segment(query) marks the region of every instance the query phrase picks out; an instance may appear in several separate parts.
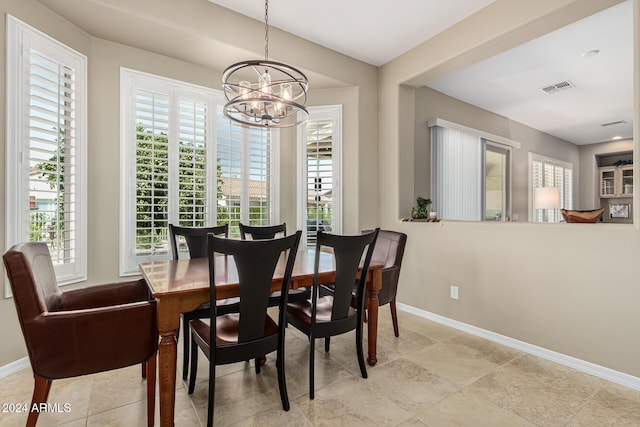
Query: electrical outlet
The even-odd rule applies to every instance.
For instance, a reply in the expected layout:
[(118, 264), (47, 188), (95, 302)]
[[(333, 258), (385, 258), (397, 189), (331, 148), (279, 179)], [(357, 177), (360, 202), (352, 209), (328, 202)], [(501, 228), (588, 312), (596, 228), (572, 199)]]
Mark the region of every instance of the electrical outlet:
[(450, 287), (450, 298), (456, 300), (460, 299), (459, 298), (459, 290), (458, 286), (452, 285)]

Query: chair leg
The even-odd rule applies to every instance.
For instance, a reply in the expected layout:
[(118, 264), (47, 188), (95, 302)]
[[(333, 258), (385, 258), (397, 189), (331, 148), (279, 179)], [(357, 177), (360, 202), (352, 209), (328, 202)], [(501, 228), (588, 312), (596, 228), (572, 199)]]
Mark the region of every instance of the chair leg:
[(394, 331), (395, 336), (399, 338), (399, 333), (397, 316), (396, 303), (396, 299), (394, 296), (393, 300), (391, 300), (390, 304), (390, 308), (392, 320)]
[(362, 328), (363, 323), (359, 321), (356, 327), (356, 348), (359, 365), (362, 377), (367, 378), (368, 376), (365, 363), (363, 351), (363, 341), (362, 334), (363, 326)]
[(46, 403), (51, 386), (52, 380), (39, 376), (34, 374), (34, 389), (29, 413), (26, 425), (28, 427), (35, 427), (38, 418), (39, 412), (38, 410), (34, 411), (33, 410), (35, 404), (38, 409), (41, 403)]
[(183, 337), (183, 380), (186, 381), (188, 376), (189, 368), (189, 361), (190, 355), (189, 350), (190, 338), (191, 334), (189, 329), (189, 325), (187, 323), (187, 319), (183, 316), (183, 330), (184, 328)]
[(147, 365), (146, 361), (141, 363), (141, 375), (143, 379), (146, 379), (147, 377)]
[(214, 411), (215, 384), (215, 363), (211, 359), (209, 362), (209, 387), (207, 415), (207, 427), (213, 427)]
[(312, 336), (310, 336), (310, 352), (309, 375), (309, 381), (310, 399), (313, 400), (314, 398), (314, 365), (315, 343), (315, 338)]
[(147, 409), (148, 427), (153, 427), (155, 419), (155, 399), (156, 377), (156, 368), (157, 352), (154, 352), (145, 363), (147, 370)]
[(277, 370), (278, 382), (281, 399), (283, 408), (285, 411), (289, 411), (290, 407), (286, 385), (285, 367), (284, 360), (284, 345), (280, 343), (277, 355), (276, 366)]
[(262, 359), (261, 357), (256, 357), (254, 361), (255, 369), (256, 374), (260, 374), (261, 367), (261, 363)]
[(330, 337), (325, 337), (325, 352), (329, 352), (330, 350)]
[(190, 374), (188, 390), (188, 394), (193, 394), (195, 387), (195, 382), (197, 373), (198, 363), (198, 350), (196, 342), (192, 334), (191, 345), (191, 353)]

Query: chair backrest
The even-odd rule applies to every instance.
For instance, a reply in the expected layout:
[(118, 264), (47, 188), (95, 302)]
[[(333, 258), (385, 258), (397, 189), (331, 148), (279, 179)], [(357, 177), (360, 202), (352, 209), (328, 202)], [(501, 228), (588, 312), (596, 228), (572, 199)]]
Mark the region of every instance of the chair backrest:
[[(261, 338), (265, 331), (265, 322), (273, 278), (278, 263), (281, 259), (286, 261), (283, 277), (283, 283), (280, 302), (279, 325), (284, 325), (285, 307), (291, 280), (292, 271), (301, 235), (300, 230), (294, 234), (280, 238), (264, 240), (245, 240), (223, 239), (209, 234), (208, 241), (210, 276), (210, 301), (216, 301), (216, 277), (215, 268), (216, 262), (227, 262), (225, 257), (217, 257), (216, 253), (233, 257), (238, 274), (240, 292), (239, 315), (239, 333), (238, 337), (240, 342), (247, 342)], [(217, 320), (216, 311), (216, 304), (211, 304), (211, 318)], [(211, 322), (212, 329), (211, 334), (215, 334), (215, 322)]]
[(210, 232), (216, 235), (223, 235), (228, 238), (228, 224), (210, 227), (180, 227), (169, 224), (170, 239), (172, 251), (172, 259), (177, 260), (179, 256), (178, 236), (182, 236), (184, 239), (188, 248), (190, 258), (203, 258), (207, 257), (207, 237)]
[(47, 244), (40, 242), (28, 242), (12, 246), (3, 256), (3, 259), (17, 311), (21, 325), (44, 312), (59, 311), (62, 292), (58, 287), (52, 262)]
[[(320, 254), (324, 248), (330, 248), (335, 258), (336, 274), (334, 285), (332, 314), (331, 321), (343, 319), (355, 315), (351, 309), (352, 295), (354, 282), (356, 283), (357, 311), (362, 311), (366, 278), (378, 235), (379, 228), (371, 232), (360, 235), (349, 236), (330, 234), (319, 231), (316, 237), (316, 250), (314, 284), (312, 295), (312, 324), (315, 323), (316, 309), (319, 288), (318, 277)], [(360, 279), (356, 279), (362, 261)]]
[[(407, 238), (405, 233), (387, 230), (380, 230), (378, 236), (372, 257), (373, 262), (383, 264), (383, 268), (397, 267), (400, 268), (402, 261)], [(365, 232), (369, 232), (372, 230), (364, 231)]]
[(266, 226), (255, 226), (245, 225), (239, 222), (239, 228), (242, 240), (250, 239), (255, 240), (274, 239), (278, 233), (282, 233), (283, 236), (286, 235), (286, 222), (278, 225)]
[(378, 294), (379, 305), (383, 305), (388, 303), (395, 298), (397, 291), (398, 283), (407, 237), (405, 233), (387, 230), (380, 230), (376, 243), (372, 257), (372, 262), (383, 264), (382, 288)]

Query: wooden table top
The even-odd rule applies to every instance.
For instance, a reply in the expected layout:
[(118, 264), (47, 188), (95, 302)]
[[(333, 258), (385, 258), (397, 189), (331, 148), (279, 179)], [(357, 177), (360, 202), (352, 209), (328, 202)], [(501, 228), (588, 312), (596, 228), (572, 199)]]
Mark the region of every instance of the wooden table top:
[[(148, 262), (140, 264), (140, 270), (156, 298), (203, 292), (208, 292), (209, 284), (209, 271), (208, 258), (159, 261)], [(218, 298), (227, 298), (237, 293), (238, 279), (237, 271), (233, 258), (221, 255), (216, 257), (216, 286)], [(304, 249), (297, 253), (292, 276), (292, 288), (296, 288), (309, 285), (313, 282), (315, 249)], [(334, 254), (322, 252), (320, 258), (320, 281), (326, 283), (334, 280), (335, 275)], [(274, 289), (278, 289), (283, 277), (286, 261), (284, 255), (278, 263), (274, 276)]]

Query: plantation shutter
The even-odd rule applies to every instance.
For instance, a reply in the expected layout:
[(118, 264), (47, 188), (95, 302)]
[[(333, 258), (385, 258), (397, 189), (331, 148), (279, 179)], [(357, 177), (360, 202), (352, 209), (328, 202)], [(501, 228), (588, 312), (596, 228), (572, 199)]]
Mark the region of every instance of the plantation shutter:
[(341, 172), (341, 129), (342, 113), (341, 106), (309, 107), (309, 118), (299, 129), (299, 143), (301, 171), (299, 181), (300, 204), (298, 220), (303, 226), (304, 245), (311, 247), (315, 246), (317, 231), (340, 233), (342, 228), (341, 220), (342, 194), (340, 182)]
[(84, 164), (85, 158), (86, 58), (80, 54), (13, 18), (8, 18), (8, 49), (9, 81), (19, 82), (8, 90), (8, 96), (18, 107), (8, 114), (9, 133), (7, 155), (10, 160), (7, 172), (7, 187), (17, 189), (16, 193), (8, 195), (7, 204), (8, 239), (10, 243), (26, 241), (47, 243), (59, 283), (70, 283), (86, 279), (86, 208)]
[(248, 212), (249, 216), (248, 221), (249, 225), (271, 225), (270, 221), (271, 217), (271, 205), (270, 207), (271, 193), (270, 185), (271, 179), (270, 167), (271, 163), (270, 154), (270, 137), (271, 131), (263, 128), (252, 127), (248, 129), (248, 149), (247, 153), (248, 161), (248, 179), (244, 180), (248, 183), (248, 196), (249, 208)]
[[(532, 222), (544, 222), (544, 209), (534, 209), (533, 198), (535, 188), (544, 187), (558, 187), (560, 195), (560, 207), (566, 209), (572, 209), (573, 203), (573, 180), (572, 165), (569, 163), (539, 155), (534, 153), (530, 153), (531, 186), (530, 189), (530, 214)], [(547, 222), (559, 222), (561, 218), (560, 213), (558, 209), (549, 209), (547, 212)]]
[(136, 211), (135, 232), (135, 251), (137, 256), (150, 256), (168, 253), (169, 195), (169, 127), (170, 103), (169, 94), (138, 88), (135, 93), (135, 118), (136, 150), (135, 160), (136, 176), (136, 192), (135, 207)]
[(253, 225), (271, 225), (272, 212), (271, 175), (272, 164), (271, 153), (271, 131), (252, 127), (246, 128), (232, 122), (222, 114), (222, 106), (218, 106), (218, 117), (216, 153), (218, 171), (217, 182), (218, 205), (217, 210), (217, 224), (230, 224), (230, 236), (239, 237), (238, 222)]
[(208, 108), (207, 103), (193, 99), (181, 98), (179, 104), (178, 170), (179, 192), (178, 198), (179, 214), (178, 222), (181, 227), (202, 227), (207, 225), (208, 212), (207, 205), (207, 166)]
[(272, 161), (270, 132), (233, 125), (222, 113), (223, 95), (210, 89), (122, 68), (121, 73), (121, 96), (124, 100), (121, 118), (121, 139), (123, 158), (121, 169), (121, 223), (122, 227), (120, 269), (122, 275), (137, 274), (139, 262), (169, 259), (170, 249), (168, 226), (173, 224), (185, 227), (202, 227), (229, 223), (231, 236), (239, 236), (238, 223), (269, 224), (272, 213), (271, 190)]
[(230, 120), (224, 117), (222, 110), (222, 106), (218, 106), (218, 116), (216, 154), (218, 174), (217, 197), (218, 202), (217, 211), (217, 224), (230, 224), (230, 235), (235, 237), (239, 236), (238, 224), (241, 220), (241, 205), (243, 190), (242, 172), (243, 168), (243, 129), (240, 125), (232, 124)]

